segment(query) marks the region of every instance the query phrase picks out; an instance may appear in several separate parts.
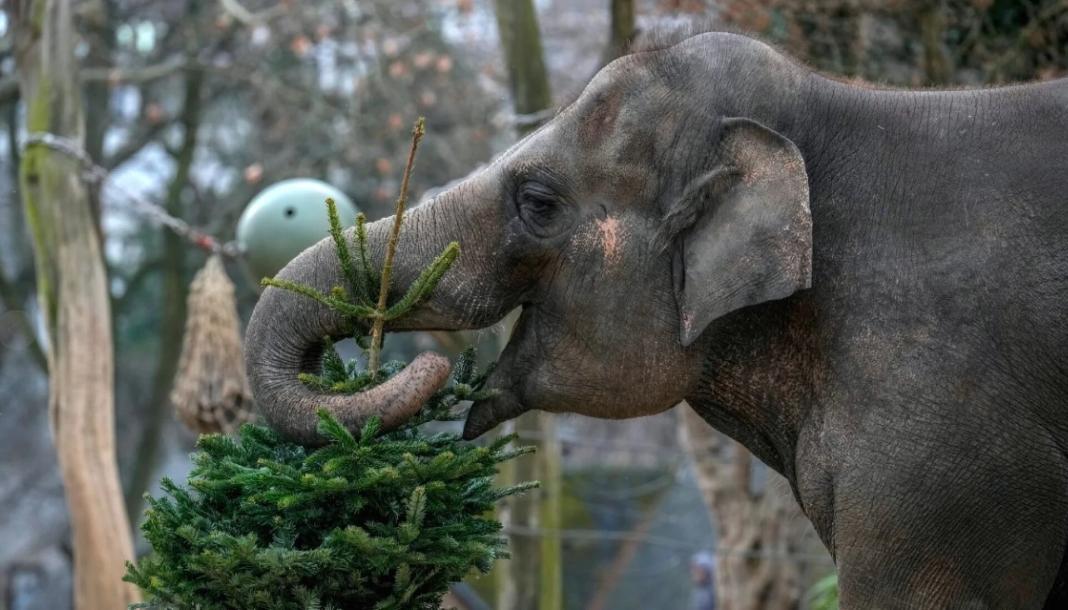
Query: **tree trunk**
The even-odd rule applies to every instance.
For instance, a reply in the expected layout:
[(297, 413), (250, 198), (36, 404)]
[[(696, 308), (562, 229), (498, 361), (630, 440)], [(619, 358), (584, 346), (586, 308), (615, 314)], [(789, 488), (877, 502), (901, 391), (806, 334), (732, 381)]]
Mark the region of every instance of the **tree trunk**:
[[(113, 396), (113, 350), (107, 283), (98, 236), (78, 163), (40, 144), (28, 149), (21, 160), (21, 190), (33, 236), (38, 295), (49, 340), (48, 365), (50, 376), (49, 414), (71, 517), (75, 576), (75, 607), (91, 610), (123, 608), (139, 599), (136, 589), (122, 581), (124, 561), (133, 559), (130, 527), (122, 500), (115, 455)], [(21, 0), (15, 4), (16, 53), (22, 99), (26, 102), (28, 132), (49, 132), (81, 142), (85, 135), (77, 67), (72, 47), (78, 39), (72, 25), (71, 0)]]
[[(11, 261), (0, 260), (0, 303), (3, 307), (0, 324), (0, 365), (1, 367), (15, 333), (20, 334), (27, 347), (29, 356), (42, 372), (47, 373), (47, 359), (29, 314), (31, 296), (34, 291), (32, 276), (32, 261), (27, 253), (30, 248), (26, 231), (20, 193), (18, 188), (20, 157), (18, 142), (18, 96), (1, 109), (6, 123), (7, 142), (9, 154), (7, 160), (11, 189), (4, 205), (7, 209), (7, 233), (1, 237), (7, 245), (6, 252), (12, 254)], [(5, 276), (4, 266), (9, 266), (13, 272), (10, 279)]]
[[(89, 157), (98, 162), (104, 159), (104, 138), (111, 124), (110, 116), (111, 83), (104, 79), (96, 79), (84, 83), (82, 88), (87, 116), (95, 117), (86, 126), (84, 145)], [(88, 35), (84, 37), (87, 49), (85, 63), (92, 68), (106, 69), (114, 63), (112, 55), (112, 46), (114, 35), (113, 27), (110, 19), (112, 10), (111, 0), (99, 0), (96, 9), (83, 19), (82, 23)], [(89, 186), (90, 203), (98, 234), (101, 238), (102, 204), (100, 185), (93, 184)]]
[[(756, 460), (744, 447), (711, 428), (698, 414), (687, 406), (681, 409), (680, 435), (693, 461), (699, 488), (718, 528), (718, 547), (715, 572), (718, 610), (791, 610), (799, 608), (808, 584), (832, 569), (831, 559), (815, 545), (815, 533), (795, 502), (785, 479)], [(761, 481), (755, 470), (759, 466), (766, 474), (766, 481)]]
[(509, 485), (534, 480), (540, 481), (540, 487), (519, 496), (513, 496), (501, 501), (498, 517), (509, 534), (509, 558), (498, 563), (496, 568), (497, 602), (494, 607), (521, 610), (558, 610), (562, 608), (562, 561), (559, 531), (561, 527), (561, 494), (560, 447), (552, 414), (541, 412), (528, 412), (512, 422), (520, 445), (535, 445), (537, 452), (502, 465), (498, 484)]
[[(529, 115), (550, 109), (552, 105), (551, 90), (545, 65), (537, 17), (532, 0), (495, 0), (499, 36), (503, 48), (515, 112), (519, 115)], [(519, 122), (517, 129), (521, 136), (533, 131), (542, 121)]]
[[(163, 288), (160, 305), (159, 359), (147, 403), (144, 407), (145, 425), (139, 440), (126, 497), (127, 506), (131, 515), (139, 515), (142, 505), (142, 496), (150, 484), (159, 459), (160, 436), (165, 422), (172, 412), (169, 398), (181, 349), (186, 313), (186, 302), (188, 295), (188, 282), (185, 272), (185, 245), (177, 234), (165, 228), (162, 232), (163, 247), (161, 271)], [(180, 217), (185, 213), (182, 198), (189, 184), (191, 167), (198, 141), (204, 73), (199, 68), (186, 71), (184, 100), (180, 121), (183, 131), (183, 139), (175, 159), (175, 172), (168, 186), (165, 208), (169, 214)]]
[[(518, 610), (557, 610), (562, 608), (562, 567), (559, 531), (561, 518), (561, 495), (560, 448), (553, 416), (547, 413), (531, 412), (518, 417), (514, 425), (520, 444), (532, 444), (538, 449), (534, 455), (522, 458), (502, 469), (501, 481), (507, 484), (539, 479), (541, 487), (523, 495), (507, 499), (499, 514), (505, 528), (513, 532), (510, 538), (511, 558), (502, 562), (497, 571), (497, 607)], [(532, 0), (494, 0), (499, 34), (505, 57), (516, 115), (535, 115), (552, 107), (551, 91), (545, 66), (537, 17)], [(520, 136), (533, 131), (545, 118), (518, 120), (517, 131)]]
[(923, 66), (927, 85), (944, 85), (952, 81), (953, 66), (943, 40), (943, 36), (946, 28), (945, 12), (947, 9), (940, 3), (934, 3), (930, 6), (922, 9), (918, 17), (923, 47)]
[(621, 55), (635, 33), (636, 15), (635, 11), (634, 0), (609, 0), (610, 6), (610, 25), (609, 40), (601, 64), (605, 65)]

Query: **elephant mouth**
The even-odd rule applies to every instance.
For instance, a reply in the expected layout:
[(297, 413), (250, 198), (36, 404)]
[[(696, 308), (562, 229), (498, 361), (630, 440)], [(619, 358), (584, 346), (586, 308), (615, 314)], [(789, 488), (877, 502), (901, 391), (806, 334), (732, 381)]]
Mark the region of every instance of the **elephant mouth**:
[(496, 367), (487, 382), (487, 387), (494, 393), (490, 397), (474, 402), (468, 412), (463, 431), (463, 439), (471, 440), (487, 432), (501, 423), (519, 416), (530, 409), (522, 399), (521, 387), (523, 379), (522, 371), (530, 366), (523, 366), (524, 361), (519, 355), (522, 350), (521, 345), (526, 345), (532, 337), (534, 326), (531, 322), (535, 311), (528, 305), (524, 305), (512, 330), (511, 335), (498, 360)]
[(465, 440), (475, 439), (505, 421), (518, 416), (527, 411), (514, 392), (510, 390), (497, 390), (494, 396), (473, 403), (468, 413), (462, 435)]

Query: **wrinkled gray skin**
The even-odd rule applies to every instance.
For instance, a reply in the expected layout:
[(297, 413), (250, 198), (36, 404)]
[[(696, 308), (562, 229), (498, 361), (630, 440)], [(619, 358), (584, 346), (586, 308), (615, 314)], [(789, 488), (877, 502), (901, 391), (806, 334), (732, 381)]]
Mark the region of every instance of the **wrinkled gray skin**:
[[(464, 434), (472, 438), (528, 408), (620, 418), (658, 413), (685, 399), (711, 424), (735, 438), (790, 480), (798, 500), (838, 563), (843, 608), (1066, 608), (1064, 557), (1068, 531), (1068, 99), (1068, 80), (988, 90), (911, 92), (872, 89), (828, 79), (792, 62), (759, 42), (729, 34), (703, 34), (663, 49), (630, 54), (600, 71), (576, 103), (474, 176), (412, 212), (402, 238), (396, 285), (405, 286), (451, 240), (461, 241), (462, 254), (429, 303), (402, 325), (406, 329), (469, 329), (489, 326), (520, 305), (522, 317), (491, 381), (501, 396), (473, 406)], [(309, 410), (329, 400), (294, 388), (296, 372), (315, 363), (317, 338), (346, 331), (336, 318), (308, 300), (268, 288), (248, 328), (248, 364), (257, 400), (273, 424), (310, 441)], [(326, 289), (340, 281), (331, 245), (325, 241), (291, 262), (281, 275)], [(388, 220), (371, 228), (380, 259)], [(375, 406), (358, 404), (356, 421)]]

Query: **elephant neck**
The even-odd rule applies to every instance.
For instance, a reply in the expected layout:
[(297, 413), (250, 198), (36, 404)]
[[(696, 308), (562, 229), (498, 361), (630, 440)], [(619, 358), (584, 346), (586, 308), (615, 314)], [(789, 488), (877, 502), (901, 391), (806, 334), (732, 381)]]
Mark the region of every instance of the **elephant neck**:
[(704, 351), (703, 368), (697, 382), (685, 398), (692, 408), (714, 427), (738, 441), (769, 466), (794, 483), (796, 479), (795, 456), (798, 440), (804, 426), (812, 419), (825, 367), (811, 327), (817, 323), (815, 308), (806, 295), (797, 295), (792, 299), (770, 302), (739, 310), (713, 322), (696, 345)]

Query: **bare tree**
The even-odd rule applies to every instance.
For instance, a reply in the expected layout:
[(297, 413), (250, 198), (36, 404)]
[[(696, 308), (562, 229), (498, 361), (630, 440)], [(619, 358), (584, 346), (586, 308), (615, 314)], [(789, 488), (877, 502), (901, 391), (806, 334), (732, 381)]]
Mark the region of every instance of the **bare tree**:
[[(50, 344), (48, 363), (50, 379), (49, 414), (72, 521), (76, 607), (89, 609), (122, 608), (138, 599), (136, 590), (122, 581), (125, 561), (133, 558), (130, 530), (122, 499), (115, 457), (113, 397), (113, 350), (106, 276), (95, 219), (91, 211), (89, 194), (76, 161), (39, 144), (28, 148), (21, 161), (21, 191), (33, 232), (38, 295)], [(79, 75), (73, 48), (77, 38), (73, 30), (71, 0), (22, 0), (15, 5), (16, 49), (21, 95), (27, 106), (27, 131), (51, 133), (83, 142), (85, 135)]]

